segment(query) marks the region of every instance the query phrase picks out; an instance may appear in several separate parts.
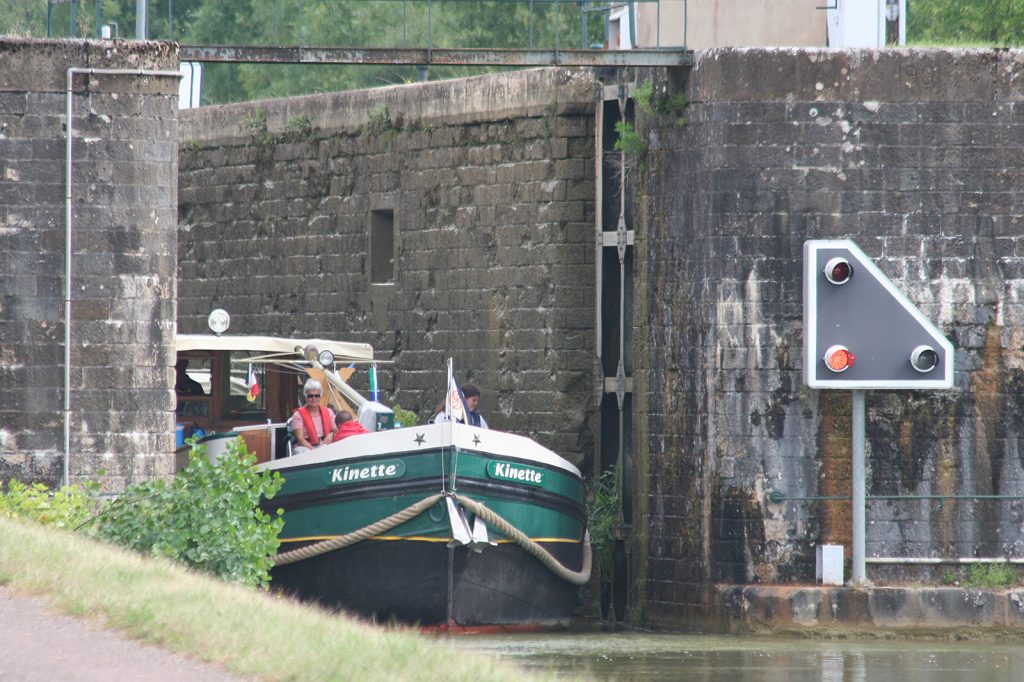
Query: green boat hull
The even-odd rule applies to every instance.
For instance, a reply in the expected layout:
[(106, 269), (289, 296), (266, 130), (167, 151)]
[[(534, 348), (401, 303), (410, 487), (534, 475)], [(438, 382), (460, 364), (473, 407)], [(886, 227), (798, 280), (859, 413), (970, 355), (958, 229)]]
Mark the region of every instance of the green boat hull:
[[(559, 574), (584, 570), (585, 524), (582, 481), (575, 467), (527, 439), (466, 427), (435, 425), (358, 436), (298, 457), (270, 464), (286, 478), (280, 494), (264, 506), (284, 509), (281, 556), (303, 549), (312, 555), (272, 569), (273, 586), (299, 597), (374, 619), (450, 627), (511, 626), (566, 626), (578, 599), (579, 580), (571, 581)], [(501, 519), (519, 533), (509, 533), (471, 512), (467, 500), (487, 508), (480, 513)], [(538, 547), (551, 556), (564, 571), (554, 570), (536, 557)], [(340, 543), (344, 546), (317, 554), (322, 547)], [(409, 513), (420, 502), (423, 511)]]

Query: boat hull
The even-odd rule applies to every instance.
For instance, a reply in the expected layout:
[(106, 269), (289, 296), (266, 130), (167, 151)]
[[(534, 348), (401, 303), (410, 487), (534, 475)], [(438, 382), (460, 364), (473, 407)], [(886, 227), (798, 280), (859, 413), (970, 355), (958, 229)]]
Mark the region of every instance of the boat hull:
[[(281, 556), (302, 548), (313, 550), (373, 527), (374, 533), (316, 555), (281, 562), (271, 570), (273, 587), (289, 594), (376, 620), (441, 627), (526, 626), (555, 627), (568, 626), (580, 587), (564, 575), (584, 569), (584, 522), (582, 481), (575, 467), (529, 440), (467, 427), (433, 426), (353, 437), (347, 447), (344, 442), (271, 465), (286, 479), (280, 495), (264, 507), (284, 509)], [(484, 506), (484, 516), (496, 516), (517, 530), (514, 534), (472, 514), (473, 502)], [(373, 526), (422, 502), (419, 512), (383, 529)], [(548, 552), (561, 571), (541, 562), (538, 553)]]
[[(577, 601), (578, 587), (555, 577), (534, 557), (515, 545), (506, 543), (477, 552), (465, 547), (447, 547), (446, 543), (368, 540), (341, 551), (325, 554), (305, 561), (273, 568), (273, 587), (301, 599), (344, 610), (380, 622), (395, 621), (410, 624), (461, 627), (529, 625), (547, 627), (567, 627)], [(449, 601), (449, 566), (451, 571), (451, 597)]]

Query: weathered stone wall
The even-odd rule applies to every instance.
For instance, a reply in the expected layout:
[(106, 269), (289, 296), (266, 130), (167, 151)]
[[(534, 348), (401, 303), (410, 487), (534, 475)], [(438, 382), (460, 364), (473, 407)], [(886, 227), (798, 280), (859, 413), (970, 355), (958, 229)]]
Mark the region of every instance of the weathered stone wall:
[[(690, 102), (681, 123), (662, 88), (672, 79), (658, 74), (654, 96), (664, 114), (640, 115), (638, 125), (649, 141), (638, 235), (638, 441), (650, 472), (646, 501), (649, 558), (637, 568), (645, 578), (641, 599), (651, 620), (674, 622), (708, 607), (712, 582), (813, 581), (815, 544), (850, 542), (850, 502), (801, 500), (770, 503), (767, 493), (774, 488), (791, 497), (850, 494), (850, 392), (808, 390), (802, 377), (802, 241), (811, 238), (852, 238), (951, 339), (957, 351), (953, 391), (872, 391), (867, 394), (868, 495), (1003, 495), (1005, 499), (868, 499), (867, 557), (1020, 557), (1024, 549), (1024, 469), (1022, 454), (1024, 298), (1024, 109), (1021, 105), (1024, 53), (1017, 51), (797, 51), (724, 50), (699, 53), (685, 90)], [(889, 577), (911, 577), (910, 567)], [(869, 579), (881, 570), (869, 562)]]
[[(579, 463), (589, 454), (593, 419), (592, 368), (594, 353), (594, 82), (587, 72), (551, 69), (183, 111), (181, 125), (179, 330), (203, 333), (208, 312), (218, 305), (232, 314), (232, 332), (327, 337), (372, 343), (379, 356), (396, 364), (381, 367), (384, 399), (417, 412), (421, 421), (431, 417), (444, 392), (447, 357), (453, 357), (457, 379), (477, 383), (483, 391), (482, 409), (491, 426), (534, 435), (540, 442)], [(381, 210), (394, 211), (394, 276), (391, 283), (371, 283), (370, 213)], [(365, 374), (356, 374), (354, 385), (365, 389)]]
[[(106, 470), (105, 485), (115, 491), (134, 478), (170, 474), (173, 443), (172, 344), (175, 315), (175, 294), (177, 159), (177, 79), (97, 73), (73, 77), (73, 203), (69, 466), (71, 481)], [(62, 479), (64, 454), (65, 218), (66, 81), (69, 68), (177, 70), (177, 56), (172, 45), (140, 42), (32, 41), (2, 39), (0, 47), (0, 225), (0, 483), (13, 478), (57, 484)]]

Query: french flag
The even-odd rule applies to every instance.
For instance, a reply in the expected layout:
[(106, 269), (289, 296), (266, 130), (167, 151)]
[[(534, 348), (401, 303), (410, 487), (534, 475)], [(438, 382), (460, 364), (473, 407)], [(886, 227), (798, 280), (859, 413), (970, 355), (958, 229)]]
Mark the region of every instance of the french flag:
[(254, 402), (260, 393), (260, 388), (257, 375), (253, 365), (250, 363), (248, 367), (248, 372), (247, 381), (248, 391), (247, 400), (250, 402)]

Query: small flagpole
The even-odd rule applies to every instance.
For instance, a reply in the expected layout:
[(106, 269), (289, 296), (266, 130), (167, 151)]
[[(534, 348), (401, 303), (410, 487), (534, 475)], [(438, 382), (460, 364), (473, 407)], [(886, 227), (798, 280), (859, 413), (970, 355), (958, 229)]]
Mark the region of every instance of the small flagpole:
[(455, 492), (456, 488), (456, 479), (458, 456), (458, 448), (455, 442), (455, 434), (457, 425), (455, 417), (452, 411), (452, 395), (457, 394), (458, 390), (454, 377), (453, 364), (453, 358), (448, 358), (448, 387), (447, 394), (445, 399), (446, 405), (447, 426), (451, 435), (451, 454), (450, 469), (448, 483), (448, 488), (451, 492)]
[(448, 358), (447, 365), (447, 388), (445, 398), (445, 415), (450, 423), (452, 419), (451, 408), (451, 397), (453, 389), (453, 362), (452, 358)]
[(371, 397), (372, 401), (377, 402), (379, 401), (379, 395), (377, 375), (377, 367), (376, 363), (372, 363), (370, 370), (370, 383)]

